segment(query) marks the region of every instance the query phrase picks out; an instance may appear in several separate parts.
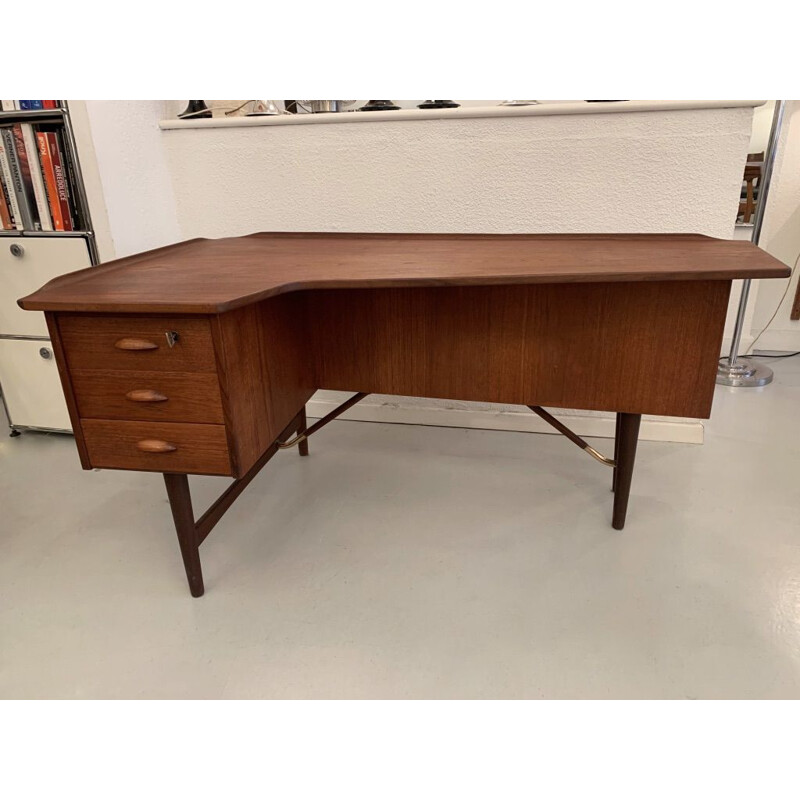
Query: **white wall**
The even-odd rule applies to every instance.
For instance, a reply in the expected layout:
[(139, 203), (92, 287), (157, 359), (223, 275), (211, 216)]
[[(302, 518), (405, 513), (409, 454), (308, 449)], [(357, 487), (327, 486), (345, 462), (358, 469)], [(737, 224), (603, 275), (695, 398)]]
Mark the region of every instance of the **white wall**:
[(775, 101), (772, 100), (767, 102), (763, 105), (754, 109), (751, 137), (748, 147), (748, 153), (755, 153), (764, 152), (766, 149), (772, 125)]
[(744, 160), (750, 136), (750, 108), (652, 113), (386, 122), (377, 123), (169, 130), (162, 134), (174, 187), (179, 223), (183, 236), (227, 236), (262, 230), (465, 231), (527, 232), (694, 231), (722, 237), (732, 236)]
[[(156, 124), (165, 111), (163, 101), (86, 101), (84, 105), (90, 131), (97, 168), (102, 186), (103, 198), (114, 254), (117, 258), (179, 241), (183, 238), (178, 223), (171, 179), (166, 161), (161, 133)], [(93, 216), (99, 204), (90, 202)]]
[[(791, 267), (795, 264), (800, 252), (800, 100), (787, 102), (765, 214), (760, 244), (765, 250)], [(797, 285), (800, 269), (795, 269), (788, 291), (773, 322), (757, 343), (757, 349), (793, 351), (800, 351), (800, 321), (791, 321), (789, 316)], [(754, 306), (751, 336), (756, 334), (765, 326), (775, 310), (787, 284), (785, 280), (759, 281)]]

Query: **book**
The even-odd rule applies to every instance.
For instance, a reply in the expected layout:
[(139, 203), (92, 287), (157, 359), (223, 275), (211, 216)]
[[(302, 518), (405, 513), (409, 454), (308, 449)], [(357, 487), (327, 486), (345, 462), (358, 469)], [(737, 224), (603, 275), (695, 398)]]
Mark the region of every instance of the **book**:
[(64, 224), (53, 165), (47, 138), (47, 132), (37, 129), (36, 135), (39, 157), (47, 195), (49, 208), (53, 224), (54, 230), (59, 231), (64, 231)]
[[(25, 144), (22, 125), (17, 123), (11, 127), (23, 191), (23, 198), (26, 204), (31, 223), (26, 229), (33, 230), (41, 230), (41, 225), (33, 182), (33, 173)], [(21, 200), (20, 205), (25, 219), (26, 211)]]
[(13, 127), (3, 127), (0, 131), (3, 139), (5, 160), (8, 164), (9, 172), (9, 179), (8, 184), (10, 193), (16, 197), (15, 218), (17, 230), (35, 230), (33, 215), (34, 206), (31, 201), (32, 187), (29, 195), (28, 185), (24, 178), (15, 139)]
[(7, 194), (2, 173), (2, 169), (0, 169), (0, 222), (3, 230), (15, 230), (15, 227), (7, 197)]
[(43, 110), (43, 100), (29, 100), (31, 110)]
[(53, 100), (43, 100), (43, 109), (54, 109), (58, 108), (57, 101)]
[(22, 218), (14, 187), (11, 169), (10, 162), (6, 148), (6, 138), (4, 129), (0, 129), (0, 172), (2, 172), (3, 183), (5, 190), (15, 229), (22, 230), (23, 228)]
[(3, 111), (14, 111), (18, 109), (17, 104), (16, 106), (17, 101), (13, 100), (3, 100), (1, 101)]
[(75, 165), (72, 159), (72, 152), (65, 144), (63, 128), (59, 127), (56, 132), (56, 137), (58, 142), (61, 155), (61, 161), (65, 171), (65, 178), (69, 195), (69, 203), (70, 213), (74, 230), (81, 230), (83, 224), (78, 207), (77, 199), (73, 187), (78, 186), (78, 173)]
[(32, 124), (25, 123), (20, 125), (22, 132), (22, 137), (33, 188), (33, 194), (42, 231), (53, 231), (53, 226), (42, 171), (39, 159), (39, 150)]
[(70, 231), (74, 230), (70, 208), (70, 197), (66, 174), (63, 164), (57, 134), (55, 131), (47, 131), (46, 133), (55, 179), (58, 200), (61, 208), (62, 217), (65, 231)]

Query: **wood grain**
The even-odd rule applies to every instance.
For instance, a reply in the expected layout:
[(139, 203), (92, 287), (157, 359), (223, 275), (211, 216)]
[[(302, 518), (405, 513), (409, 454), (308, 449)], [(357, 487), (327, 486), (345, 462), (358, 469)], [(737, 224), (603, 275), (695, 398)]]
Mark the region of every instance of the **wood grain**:
[(219, 366), (224, 409), (230, 438), (236, 473), (240, 477), (250, 468), (309, 399), (316, 388), (313, 372), (313, 358), (308, 348), (308, 326), (305, 297), (299, 293), (274, 298), (220, 315), (212, 325)]
[(739, 278), (789, 277), (789, 268), (750, 242), (721, 240), (690, 234), (499, 235), (262, 233), (249, 236), (217, 240), (197, 239), (62, 276), (18, 302), (25, 309), (128, 313), (220, 313), (277, 295), (303, 290), (328, 289), (651, 281), (728, 280)]
[[(70, 369), (139, 370), (154, 370), (210, 372), (217, 371), (208, 317), (171, 317), (62, 314), (59, 318), (59, 328)], [(156, 343), (156, 349), (119, 349), (115, 346), (121, 339), (136, 339)], [(173, 347), (168, 347), (166, 331), (176, 330), (181, 337)]]
[[(224, 425), (130, 421), (95, 419), (83, 419), (81, 425), (91, 465), (97, 467), (163, 472), (220, 475), (232, 475), (232, 471)], [(159, 440), (175, 446), (176, 450), (168, 452), (146, 452), (140, 449), (139, 443), (149, 440)]]
[(137, 449), (146, 453), (169, 453), (177, 451), (179, 445), (162, 440), (154, 439), (145, 439), (137, 442), (136, 445)]
[[(85, 418), (131, 419), (222, 424), (224, 421), (218, 377), (213, 373), (191, 373), (175, 372), (83, 370), (72, 370), (72, 382), (80, 415)], [(166, 399), (152, 401), (154, 395)]]
[(130, 401), (140, 403), (157, 403), (169, 401), (169, 397), (154, 390), (150, 389), (134, 389), (125, 393), (125, 398)]
[(408, 396), (690, 417), (709, 417), (730, 285), (727, 281), (679, 281), (654, 283), (560, 284), (508, 287), (318, 291), (307, 295), (318, 388)]
[(80, 415), (75, 398), (72, 384), (72, 380), (62, 343), (58, 320), (59, 315), (46, 312), (45, 316), (62, 387), (69, 415), (82, 468), (86, 470), (91, 468), (88, 452), (82, 434)]
[(153, 350), (158, 349), (159, 345), (154, 342), (147, 340), (132, 338), (122, 338), (114, 343), (114, 348), (121, 350), (130, 350), (134, 351)]

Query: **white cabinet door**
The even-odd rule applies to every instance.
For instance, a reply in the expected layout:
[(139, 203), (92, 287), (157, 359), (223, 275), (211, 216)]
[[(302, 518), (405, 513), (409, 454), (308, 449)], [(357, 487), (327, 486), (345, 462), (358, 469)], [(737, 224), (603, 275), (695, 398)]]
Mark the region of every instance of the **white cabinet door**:
[(31, 293), (56, 276), (91, 266), (87, 243), (83, 238), (57, 237), (0, 237), (0, 334), (22, 336), (48, 336), (43, 312), (22, 311), (16, 303), (17, 299)]
[[(70, 430), (71, 425), (50, 341), (0, 339), (0, 383), (7, 408), (13, 425)], [(40, 353), (40, 349), (50, 357), (44, 358)]]

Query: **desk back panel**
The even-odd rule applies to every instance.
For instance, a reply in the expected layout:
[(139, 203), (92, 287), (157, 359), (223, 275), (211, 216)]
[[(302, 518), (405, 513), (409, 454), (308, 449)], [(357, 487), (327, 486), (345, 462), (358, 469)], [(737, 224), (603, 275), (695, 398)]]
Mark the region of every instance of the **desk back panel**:
[(731, 281), (720, 280), (528, 285), (508, 286), (334, 290), (308, 292), (308, 314), (316, 363), (316, 378), (319, 388), (435, 398), (709, 418)]

